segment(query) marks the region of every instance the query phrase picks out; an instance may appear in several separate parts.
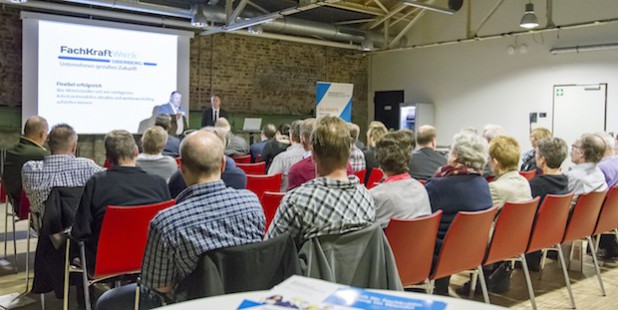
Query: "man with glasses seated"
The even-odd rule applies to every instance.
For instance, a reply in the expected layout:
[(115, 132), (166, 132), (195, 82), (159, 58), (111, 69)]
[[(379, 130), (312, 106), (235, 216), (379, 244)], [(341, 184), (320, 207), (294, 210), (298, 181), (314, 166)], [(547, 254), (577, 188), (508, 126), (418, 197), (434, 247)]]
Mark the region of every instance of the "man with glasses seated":
[(568, 187), (570, 192), (574, 192), (573, 205), (575, 204), (579, 195), (586, 194), (595, 191), (597, 192), (606, 190), (608, 187), (603, 172), (599, 169), (597, 165), (603, 157), (605, 150), (605, 144), (602, 138), (594, 134), (584, 134), (572, 145), (571, 152), (571, 161), (575, 164), (566, 174), (568, 178)]

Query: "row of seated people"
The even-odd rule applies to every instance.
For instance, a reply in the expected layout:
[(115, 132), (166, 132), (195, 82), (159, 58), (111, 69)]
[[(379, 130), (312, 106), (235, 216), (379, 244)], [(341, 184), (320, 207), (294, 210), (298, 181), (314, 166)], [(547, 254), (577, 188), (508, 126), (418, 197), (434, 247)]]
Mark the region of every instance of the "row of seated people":
[[(444, 212), (438, 237), (440, 241), (457, 212), (481, 210), (510, 201), (531, 199), (534, 187), (515, 173), (519, 159), (519, 147), (514, 139), (504, 136), (495, 138), (489, 147), (485, 139), (471, 132), (463, 132), (455, 136), (447, 164), (424, 187), (407, 173), (414, 142), (408, 132), (399, 131), (386, 134), (375, 146), (375, 156), (387, 179), (370, 193), (360, 185), (359, 180), (347, 176), (351, 139), (347, 125), (337, 118), (325, 118), (318, 120), (309, 137), (318, 178), (302, 185), (284, 198), (267, 233), (266, 239), (289, 231), (300, 242), (315, 236), (353, 231), (376, 221), (385, 226), (392, 217), (410, 218), (439, 210)], [(148, 283), (148, 255), (154, 255), (147, 247), (144, 262), (144, 277), (146, 286), (163, 293), (173, 292), (173, 285), (190, 271), (195, 259), (195, 241), (200, 250), (222, 247), (217, 240), (203, 240), (199, 234), (187, 234), (198, 240), (174, 240), (177, 244), (164, 244), (171, 241), (167, 233), (201, 228), (205, 224), (209, 230), (218, 231), (222, 229), (252, 229), (253, 234), (242, 230), (242, 236), (251, 237), (228, 245), (234, 245), (261, 240), (264, 227), (249, 221), (264, 220), (258, 198), (248, 192), (225, 189), (225, 183), (209, 178), (214, 171), (208, 167), (216, 166), (216, 175), (225, 168), (224, 151), (211, 153), (224, 145), (220, 138), (204, 130), (189, 136), (182, 146), (181, 176), (189, 188), (177, 198), (178, 205), (185, 205), (188, 213), (177, 215), (183, 208), (170, 208), (170, 229), (161, 233), (164, 240), (149, 241), (149, 247), (157, 246), (156, 255), (173, 255), (162, 250), (171, 246), (189, 247), (186, 252), (177, 250), (172, 257), (153, 256), (152, 261), (160, 264), (153, 267), (162, 280)], [(57, 158), (72, 159), (71, 163), (59, 163), (57, 167), (71, 167), (60, 180), (74, 180), (72, 172), (85, 170), (94, 175), (85, 181), (85, 188), (73, 227), (73, 236), (87, 242), (91, 259), (96, 248), (97, 233), (107, 205), (119, 205), (144, 204), (166, 200), (171, 197), (164, 180), (135, 167), (136, 148), (134, 140), (128, 132), (114, 131), (106, 136), (105, 145), (108, 159), (112, 162), (112, 168), (103, 172), (90, 161), (73, 157), (77, 136), (68, 125), (54, 127), (50, 135), (50, 148)], [(549, 168), (556, 170), (566, 156), (566, 143), (557, 137), (540, 141), (537, 150), (537, 165), (545, 172), (539, 179), (554, 179)], [(571, 156), (576, 164), (595, 164), (602, 156), (590, 157), (601, 149), (601, 155), (610, 144), (595, 135), (585, 135), (574, 144)], [(598, 173), (593, 166), (593, 177), (569, 174), (566, 180), (567, 190), (580, 194), (585, 192), (587, 182), (596, 180)], [(207, 196), (222, 204), (220, 212), (214, 217), (191, 216), (194, 208), (213, 204), (208, 202)], [(233, 205), (245, 222), (241, 224), (233, 222), (219, 223), (228, 205)], [(489, 186), (481, 175), (489, 150), (491, 168), (498, 177)], [(178, 216), (199, 223), (193, 228), (185, 222), (179, 227), (174, 227)], [(212, 192), (194, 185), (217, 183), (222, 187)], [(25, 133), (29, 132), (40, 119), (35, 118), (26, 126)], [(240, 211), (249, 207), (260, 216), (250, 212), (250, 216)], [(554, 146), (553, 151), (544, 150), (544, 144)], [(173, 266), (160, 266), (171, 259)], [(80, 186), (76, 182), (63, 186)], [(218, 196), (228, 191), (230, 196)], [(553, 155), (551, 167), (547, 164)], [(235, 231), (229, 236), (238, 236)], [(94, 264), (94, 258), (87, 261)]]

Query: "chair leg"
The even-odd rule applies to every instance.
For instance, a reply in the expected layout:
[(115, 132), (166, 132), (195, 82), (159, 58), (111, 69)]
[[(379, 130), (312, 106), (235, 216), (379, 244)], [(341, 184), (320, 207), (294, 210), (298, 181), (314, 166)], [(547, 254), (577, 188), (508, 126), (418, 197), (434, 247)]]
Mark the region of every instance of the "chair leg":
[(14, 268), (16, 272), (18, 271), (17, 266), (18, 262), (17, 259), (17, 254), (16, 235), (15, 216), (13, 213), (12, 218), (12, 228), (13, 242), (14, 254), (13, 259), (14, 257)]
[(8, 198), (5, 203), (5, 208), (4, 235), (4, 258), (8, 258), (7, 254), (8, 244), (8, 226), (8, 219), (9, 215), (8, 210), (9, 207), (8, 202)]
[(522, 261), (522, 266), (527, 286), (531, 304), (533, 310), (537, 309), (536, 305), (534, 292), (530, 277), (526, 259), (525, 254), (521, 254), (520, 257)]
[(434, 294), (435, 284), (435, 279), (434, 281), (433, 279), (429, 281), (430, 285), (429, 283), (430, 287), (430, 294), (432, 295)]
[(86, 309), (87, 310), (91, 310), (90, 296), (89, 291), (89, 284), (86, 265), (87, 267), (85, 252), (85, 246), (83, 242), (80, 242), (79, 244), (81, 261), (83, 269), (82, 275), (84, 294), (84, 301)]
[(472, 271), (470, 284), (469, 295), (468, 297), (471, 299), (474, 297), (477, 281), (478, 277), (478, 273), (474, 271)]
[(428, 294), (432, 295), (433, 293), (432, 284), (430, 280), (429, 279), (425, 279), (424, 283), (425, 285), (427, 295)]
[(546, 260), (547, 254), (548, 249), (544, 249), (543, 248), (542, 253), (540, 264), (539, 276), (538, 279), (541, 280)]
[(576, 309), (576, 307), (574, 299), (571, 288), (570, 281), (567, 270), (563, 252), (561, 247), (559, 243), (556, 247), (558, 251), (560, 263), (567, 288), (567, 289), (571, 303), (572, 309)]
[[(598, 279), (601, 291), (602, 296), (606, 296), (606, 294), (603, 283), (596, 255), (593, 254), (592, 256), (596, 274)], [(594, 253), (596, 252), (590, 236), (587, 237), (591, 252)], [(582, 271), (583, 273), (583, 268)]]
[(27, 222), (27, 239), (26, 264), (25, 268), (26, 272), (26, 285), (25, 292), (29, 292), (29, 277), (30, 269), (29, 265), (30, 259), (30, 248), (31, 234), (30, 223), (31, 219), (31, 215), (29, 212)]
[(140, 282), (141, 282), (139, 278), (138, 278), (136, 287), (135, 296), (134, 310), (139, 310), (140, 296)]
[(40, 294), (41, 309), (44, 310), (45, 310), (45, 296), (44, 294)]
[(490, 302), (487, 287), (485, 281), (484, 274), (482, 268), (482, 266), (478, 266), (477, 268), (478, 272), (478, 276), (480, 281), (484, 300), (485, 303), (490, 304)]
[(69, 266), (69, 260), (70, 238), (68, 238), (66, 243), (65, 258), (65, 265), (64, 282), (63, 303), (63, 310), (68, 310), (68, 306), (69, 286), (69, 273), (70, 275)]
[[(602, 235), (602, 233), (598, 235), (594, 238), (595, 244), (595, 248), (597, 252), (599, 249), (600, 240)], [(593, 254), (597, 254), (596, 252)]]

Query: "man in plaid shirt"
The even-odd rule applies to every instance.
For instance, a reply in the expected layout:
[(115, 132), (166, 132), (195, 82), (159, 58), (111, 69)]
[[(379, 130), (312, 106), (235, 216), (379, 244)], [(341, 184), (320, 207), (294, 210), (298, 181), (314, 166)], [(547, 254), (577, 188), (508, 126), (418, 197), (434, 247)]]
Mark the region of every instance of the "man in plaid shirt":
[(351, 137), (346, 123), (338, 117), (328, 117), (319, 118), (311, 135), (312, 151), (312, 156), (316, 165), (317, 178), (305, 183), (299, 187), (287, 193), (283, 199), (269, 228), (266, 238), (271, 238), (283, 233), (288, 232), (301, 243), (313, 237), (334, 234), (339, 234), (354, 231), (368, 226), (375, 221), (375, 210), (373, 198), (355, 176), (347, 176), (346, 169), (350, 153)]
[(76, 133), (72, 127), (66, 124), (60, 124), (53, 127), (48, 137), (48, 143), (51, 154), (44, 157), (43, 161), (29, 161), (25, 163), (22, 169), (22, 180), (23, 188), (30, 202), (31, 211), (34, 215), (35, 230), (40, 227), (40, 221), (43, 217), (44, 212), (43, 205), (51, 191), (52, 187), (77, 187), (84, 186), (90, 177), (95, 173), (104, 170), (90, 159), (75, 157), (78, 137)]
[[(147, 244), (144, 255), (141, 275), (143, 286), (141, 302), (147, 307), (158, 306), (152, 290), (174, 300), (173, 291), (176, 285), (194, 270), (201, 254), (214, 249), (253, 243), (261, 241), (265, 227), (265, 219), (262, 207), (256, 195), (248, 190), (239, 190), (227, 187), (221, 179), (221, 171), (225, 165), (224, 148), (220, 139), (212, 133), (204, 131), (197, 131), (184, 139), (181, 145), (181, 174), (189, 187), (179, 194), (176, 205), (158, 213), (150, 224)], [(136, 286), (130, 285), (109, 291), (100, 298), (97, 309), (127, 309), (131, 307)]]

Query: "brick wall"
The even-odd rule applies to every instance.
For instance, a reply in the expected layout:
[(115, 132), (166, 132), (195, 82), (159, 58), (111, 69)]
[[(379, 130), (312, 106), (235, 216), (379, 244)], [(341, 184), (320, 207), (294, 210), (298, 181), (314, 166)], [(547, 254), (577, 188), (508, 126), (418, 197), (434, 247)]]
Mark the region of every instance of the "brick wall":
[(212, 36), (194, 38), (191, 43), (191, 100), (190, 105), (192, 110), (200, 110), (210, 105), (210, 94), (215, 93), (221, 96), (223, 107), (232, 112), (243, 112), (250, 111), (262, 114), (281, 114), (305, 116), (314, 114), (316, 85), (317, 81), (348, 83), (354, 83), (353, 114), (353, 122), (364, 126), (367, 122), (367, 58), (358, 52), (334, 48), (228, 34), (219, 34)]
[(22, 77), (22, 29), (19, 11), (15, 9), (7, 8), (0, 11), (0, 105), (14, 107), (21, 106), (22, 88), (21, 89)]

